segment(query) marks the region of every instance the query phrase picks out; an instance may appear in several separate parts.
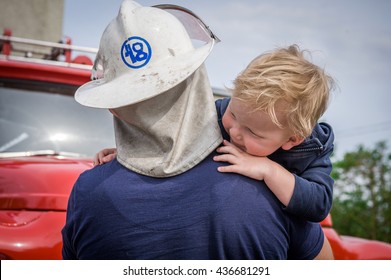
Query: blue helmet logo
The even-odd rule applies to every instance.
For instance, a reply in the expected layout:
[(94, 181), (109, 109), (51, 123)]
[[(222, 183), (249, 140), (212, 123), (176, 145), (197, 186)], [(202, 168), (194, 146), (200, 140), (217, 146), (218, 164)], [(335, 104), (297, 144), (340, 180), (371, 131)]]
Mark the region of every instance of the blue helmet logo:
[(137, 69), (147, 65), (152, 55), (152, 50), (150, 44), (143, 38), (137, 36), (133, 36), (125, 40), (121, 48), (121, 57), (123, 61), (128, 67)]

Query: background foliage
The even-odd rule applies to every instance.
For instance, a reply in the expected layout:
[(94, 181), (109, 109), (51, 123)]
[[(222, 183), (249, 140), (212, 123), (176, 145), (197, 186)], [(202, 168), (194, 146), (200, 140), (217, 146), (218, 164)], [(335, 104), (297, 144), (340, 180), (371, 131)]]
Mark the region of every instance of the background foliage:
[(333, 224), (335, 229), (342, 235), (347, 235), (379, 240), (391, 243), (391, 154), (388, 150), (386, 142), (379, 142), (372, 148), (368, 148), (361, 145), (354, 151), (346, 153), (340, 161), (333, 162), (333, 170), (332, 175), (335, 180), (334, 189), (334, 199), (332, 211)]

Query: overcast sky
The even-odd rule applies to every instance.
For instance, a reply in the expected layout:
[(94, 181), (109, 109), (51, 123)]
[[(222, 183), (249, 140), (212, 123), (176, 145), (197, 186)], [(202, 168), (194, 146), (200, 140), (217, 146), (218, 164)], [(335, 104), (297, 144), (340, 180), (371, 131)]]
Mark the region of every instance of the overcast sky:
[[(353, 150), (361, 143), (370, 148), (377, 141), (386, 140), (391, 147), (391, 92), (389, 83), (391, 82), (391, 1), (387, 0), (326, 0), (271, 0), (267, 1), (257, 0), (180, 0), (176, 1), (164, 0), (160, 1), (140, 0), (140, 4), (147, 6), (158, 4), (170, 3), (183, 6), (191, 10), (206, 22), (214, 33), (221, 39), (221, 43), (217, 44), (206, 63), (211, 83), (215, 87), (230, 86), (238, 73), (257, 55), (275, 48), (296, 44), (311, 51), (313, 62), (322, 67), (337, 81), (338, 88), (334, 93), (328, 110), (322, 118), (333, 126), (336, 134), (336, 147), (337, 155)], [(91, 47), (98, 47), (101, 34), (109, 22), (117, 15), (121, 0), (65, 0), (63, 34), (72, 38), (73, 44)]]

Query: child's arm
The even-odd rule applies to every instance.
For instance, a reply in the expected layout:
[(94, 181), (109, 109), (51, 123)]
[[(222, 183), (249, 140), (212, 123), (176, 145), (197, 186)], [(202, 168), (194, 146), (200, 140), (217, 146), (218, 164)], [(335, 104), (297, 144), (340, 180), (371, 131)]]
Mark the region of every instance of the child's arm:
[(215, 161), (229, 162), (232, 165), (219, 167), (218, 171), (223, 172), (232, 172), (237, 173), (259, 180), (264, 180), (269, 188), (286, 207), (286, 211), (301, 217), (312, 222), (319, 222), (326, 218), (330, 211), (332, 206), (333, 188), (333, 180), (330, 175), (332, 167), (330, 159), (331, 149), (327, 150), (308, 166), (299, 176), (290, 172), (282, 166), (266, 157), (257, 157), (249, 155), (227, 141), (223, 141), (225, 146), (220, 147), (217, 151), (224, 154), (213, 157)]
[(103, 164), (108, 162), (112, 160), (116, 157), (117, 152), (116, 148), (107, 148), (100, 151), (95, 155), (94, 160), (93, 162), (94, 166)]
[(228, 141), (224, 140), (224, 146), (218, 148), (216, 151), (223, 154), (214, 157), (215, 161), (229, 162), (232, 165), (224, 166), (220, 166), (218, 169), (219, 172), (231, 172), (240, 174), (258, 180), (264, 180), (269, 188), (281, 202), (287, 207), (292, 197), (295, 185), (295, 178), (293, 174), (277, 163), (265, 157), (258, 157), (250, 155), (236, 147)]
[(319, 222), (325, 219), (331, 210), (333, 197), (333, 187), (334, 181), (331, 176), (332, 164), (329, 156), (333, 149), (325, 151), (315, 160), (301, 173), (298, 175), (294, 174), (295, 178), (295, 188), (290, 202), (285, 210), (296, 215), (303, 217), (308, 220), (314, 222)]

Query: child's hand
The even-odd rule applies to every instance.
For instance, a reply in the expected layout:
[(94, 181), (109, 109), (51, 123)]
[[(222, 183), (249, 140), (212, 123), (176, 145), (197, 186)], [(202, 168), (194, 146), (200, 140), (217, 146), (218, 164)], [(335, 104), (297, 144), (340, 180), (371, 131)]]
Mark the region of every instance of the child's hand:
[(116, 148), (107, 148), (102, 150), (95, 155), (94, 160), (93, 162), (94, 166), (103, 164), (108, 162), (112, 160), (116, 157), (117, 153), (117, 152)]
[(222, 154), (213, 158), (214, 161), (223, 162), (227, 162), (232, 165), (218, 167), (218, 172), (229, 172), (236, 173), (258, 180), (264, 180), (265, 175), (268, 170), (270, 166), (270, 160), (266, 157), (259, 157), (248, 154), (231, 143), (225, 140), (223, 141), (224, 146), (218, 148), (217, 152)]

